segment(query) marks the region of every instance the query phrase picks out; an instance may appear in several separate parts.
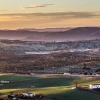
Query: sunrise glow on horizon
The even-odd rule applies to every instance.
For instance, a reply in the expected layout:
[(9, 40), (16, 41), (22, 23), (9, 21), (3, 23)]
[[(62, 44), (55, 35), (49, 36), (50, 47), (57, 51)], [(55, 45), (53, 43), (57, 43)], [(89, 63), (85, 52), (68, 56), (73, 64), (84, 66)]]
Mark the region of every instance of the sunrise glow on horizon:
[(86, 26), (100, 26), (100, 0), (80, 0), (0, 0), (0, 29), (9, 29), (26, 28), (48, 28), (65, 27), (69, 27)]

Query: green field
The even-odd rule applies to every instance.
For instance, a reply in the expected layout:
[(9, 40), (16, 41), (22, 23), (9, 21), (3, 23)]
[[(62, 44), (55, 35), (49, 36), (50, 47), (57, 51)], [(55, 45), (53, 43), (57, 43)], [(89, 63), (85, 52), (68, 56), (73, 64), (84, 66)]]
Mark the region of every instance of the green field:
[(18, 93), (27, 92), (31, 92), (37, 94), (42, 93), (40, 94), (46, 95), (50, 97), (55, 97), (56, 99), (57, 100), (100, 100), (100, 94), (96, 94), (83, 91), (76, 90), (72, 90), (71, 87), (75, 86), (75, 81), (79, 82), (77, 83), (79, 84), (83, 87), (88, 87), (89, 84), (94, 83), (100, 83), (100, 79), (89, 79), (85, 78), (69, 77), (71, 78), (65, 77), (41, 77), (21, 75), (6, 75), (1, 74), (0, 76), (0, 80), (7, 81), (9, 81), (9, 83), (6, 83), (2, 86), (0, 86), (0, 91), (1, 97), (7, 97), (5, 96), (11, 92), (17, 93), (20, 92)]

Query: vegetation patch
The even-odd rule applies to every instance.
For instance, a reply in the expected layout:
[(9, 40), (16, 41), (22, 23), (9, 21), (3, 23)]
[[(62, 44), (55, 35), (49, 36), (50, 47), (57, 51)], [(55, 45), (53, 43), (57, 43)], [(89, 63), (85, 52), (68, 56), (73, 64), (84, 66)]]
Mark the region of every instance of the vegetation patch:
[(10, 83), (8, 84), (4, 84), (4, 85), (0, 87), (1, 88), (0, 91), (1, 95), (2, 93), (1, 97), (7, 97), (8, 94), (10, 94), (10, 92), (17, 93), (29, 92), (37, 94), (42, 94), (46, 96), (53, 97), (54, 97), (58, 100), (88, 100), (86, 99), (91, 100), (100, 100), (100, 96), (99, 94), (91, 93), (84, 91), (74, 90), (70, 89), (74, 86), (75, 86), (75, 82), (77, 81), (77, 83), (81, 85), (83, 87), (88, 87), (88, 85), (93, 83), (97, 83), (99, 82), (100, 84), (100, 80), (98, 79), (99, 80), (83, 78), (71, 77), (70, 78), (66, 77), (37, 77), (20, 75), (22, 76), (18, 75), (14, 75), (14, 74), (12, 75), (4, 75), (0, 76), (0, 80), (9, 80)]

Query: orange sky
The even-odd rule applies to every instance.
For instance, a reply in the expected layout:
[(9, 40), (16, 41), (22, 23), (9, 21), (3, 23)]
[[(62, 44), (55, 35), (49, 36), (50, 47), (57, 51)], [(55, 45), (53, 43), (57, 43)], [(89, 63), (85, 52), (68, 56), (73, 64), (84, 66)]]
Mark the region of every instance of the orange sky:
[(59, 27), (68, 27), (85, 26), (100, 26), (100, 10), (99, 12), (100, 6), (100, 0), (80, 0), (44, 0), (0, 0), (0, 29), (6, 29), (27, 28), (42, 28)]

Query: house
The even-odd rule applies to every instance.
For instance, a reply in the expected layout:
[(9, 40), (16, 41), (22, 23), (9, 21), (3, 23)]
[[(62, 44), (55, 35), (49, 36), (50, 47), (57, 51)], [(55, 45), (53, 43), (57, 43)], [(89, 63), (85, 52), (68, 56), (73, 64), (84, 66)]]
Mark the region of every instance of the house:
[(30, 97), (35, 96), (35, 92), (34, 94), (32, 93), (25, 93), (27, 92), (23, 93), (23, 96), (28, 97)]
[(100, 89), (100, 84), (90, 84), (89, 87), (89, 89)]

